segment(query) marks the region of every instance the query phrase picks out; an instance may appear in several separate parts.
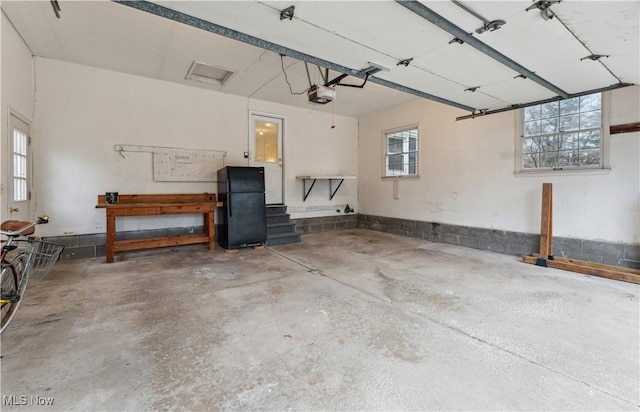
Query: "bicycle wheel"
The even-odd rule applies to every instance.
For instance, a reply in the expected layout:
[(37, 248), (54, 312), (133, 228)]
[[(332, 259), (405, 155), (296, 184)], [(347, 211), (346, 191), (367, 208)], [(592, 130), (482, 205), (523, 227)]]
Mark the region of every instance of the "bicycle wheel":
[(4, 331), (15, 314), (24, 294), (28, 280), (28, 275), (29, 253), (21, 253), (16, 256), (8, 263), (3, 263), (0, 283), (1, 287), (0, 294), (1, 317), (0, 324), (0, 334)]

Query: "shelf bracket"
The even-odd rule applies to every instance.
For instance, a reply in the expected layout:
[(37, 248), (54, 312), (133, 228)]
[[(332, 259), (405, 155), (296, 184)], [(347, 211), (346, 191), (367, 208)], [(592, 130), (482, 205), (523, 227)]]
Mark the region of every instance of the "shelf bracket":
[[(315, 184), (317, 179), (302, 179), (303, 181), (303, 201), (307, 201), (306, 200)], [(306, 184), (307, 180), (313, 180), (308, 190), (306, 188)]]
[[(302, 176), (296, 176), (296, 180), (302, 180), (303, 184), (303, 201), (306, 201), (315, 184), (317, 180), (329, 180), (329, 200), (332, 200), (343, 183), (345, 179), (356, 179), (356, 176), (328, 175), (330, 176), (322, 175), (306, 175)], [(307, 186), (309, 181), (311, 182), (308, 188)]]
[[(344, 179), (329, 179), (329, 183), (330, 195), (329, 200), (332, 200), (335, 195), (340, 187), (344, 181)], [(332, 188), (332, 184), (333, 180), (338, 180), (340, 181), (334, 191)]]

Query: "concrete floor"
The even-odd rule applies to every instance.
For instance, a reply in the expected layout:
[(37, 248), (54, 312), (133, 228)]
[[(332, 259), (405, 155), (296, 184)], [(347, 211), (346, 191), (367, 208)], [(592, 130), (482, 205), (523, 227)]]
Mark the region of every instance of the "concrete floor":
[[(304, 235), (302, 243), (226, 254), (220, 249), (210, 252), (198, 246), (176, 250), (162, 249), (117, 255), (117, 263), (105, 264), (103, 258), (60, 262), (47, 278), (30, 286), (23, 305), (1, 341), (2, 410), (531, 410), (639, 410), (639, 286), (521, 263), (518, 258), (360, 229)], [(53, 407), (36, 407), (52, 398)], [(29, 406), (7, 406), (11, 401)]]

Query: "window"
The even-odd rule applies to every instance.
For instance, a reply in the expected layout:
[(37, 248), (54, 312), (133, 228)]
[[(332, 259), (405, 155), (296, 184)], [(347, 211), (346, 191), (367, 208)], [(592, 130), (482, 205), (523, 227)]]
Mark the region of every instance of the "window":
[(13, 201), (15, 202), (28, 200), (27, 181), (27, 135), (16, 127), (13, 131), (13, 183), (14, 187), (13, 194)]
[(277, 163), (279, 158), (278, 153), (278, 138), (279, 132), (278, 123), (257, 119), (255, 119), (254, 128), (255, 126), (255, 161), (258, 162)]
[(385, 177), (392, 176), (418, 176), (418, 129), (416, 125), (409, 128), (405, 128), (388, 132), (385, 132)]
[(559, 170), (575, 168), (603, 168), (603, 134), (602, 97), (601, 93), (592, 94), (524, 108), (521, 135), (521, 160), (520, 169), (524, 171), (531, 170)]

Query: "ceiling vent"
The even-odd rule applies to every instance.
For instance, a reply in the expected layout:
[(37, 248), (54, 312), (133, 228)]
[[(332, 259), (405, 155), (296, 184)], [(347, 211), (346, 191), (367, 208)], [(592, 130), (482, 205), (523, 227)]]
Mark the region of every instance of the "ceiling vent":
[(186, 77), (187, 80), (193, 80), (209, 84), (222, 86), (231, 78), (234, 72), (224, 69), (209, 65), (196, 61), (194, 61), (189, 70)]

